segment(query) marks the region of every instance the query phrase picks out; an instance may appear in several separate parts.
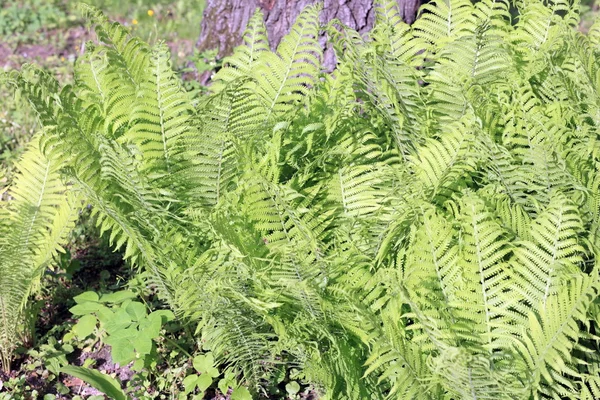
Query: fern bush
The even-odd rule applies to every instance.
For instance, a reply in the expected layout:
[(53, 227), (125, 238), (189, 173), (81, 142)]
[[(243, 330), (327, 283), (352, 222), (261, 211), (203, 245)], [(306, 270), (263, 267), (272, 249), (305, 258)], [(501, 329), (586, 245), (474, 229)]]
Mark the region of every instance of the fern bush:
[(27, 338), (29, 334), (27, 321), (30, 317), (28, 298), (36, 289), (45, 269), (57, 252), (62, 250), (61, 245), (66, 239), (73, 228), (78, 215), (78, 195), (76, 190), (68, 190), (60, 178), (60, 163), (43, 155), (39, 148), (39, 136), (35, 136), (17, 167), (19, 172), (14, 183), (7, 188), (0, 189), (0, 200), (5, 196), (5, 201), (0, 201), (0, 364), (5, 372), (10, 371), (12, 353), (17, 346), (19, 339)]
[[(586, 35), (577, 32), (579, 2), (526, 0), (514, 2), (519, 16), (512, 20), (509, 2), (485, 0), (474, 4), (465, 0), (435, 1), (422, 7), (420, 18), (411, 27), (401, 22), (395, 1), (378, 1), (376, 28), (365, 38), (337, 22), (320, 27), (318, 7), (307, 7), (275, 52), (270, 50), (259, 11), (250, 22), (243, 42), (215, 76), (209, 97), (191, 99), (171, 69), (165, 45), (149, 46), (89, 6), (81, 7), (96, 27), (98, 39), (76, 63), (76, 85), (59, 88), (53, 78), (31, 66), (5, 77), (34, 107), (44, 128), (31, 149), (38, 149), (67, 186), (52, 193), (77, 193), (93, 205), (100, 227), (132, 263), (149, 271), (164, 297), (180, 317), (196, 325), (198, 337), (226, 365), (259, 393), (262, 381), (293, 367), (321, 391), (324, 399), (589, 399), (600, 398), (598, 315), (600, 227), (600, 101), (600, 24), (595, 24)], [(36, 213), (36, 185), (16, 183), (24, 205), (13, 204), (0, 251), (30, 251), (37, 266), (39, 249), (53, 249), (60, 229), (41, 222), (35, 242), (23, 250), (23, 241), (9, 239), (30, 233), (30, 215), (45, 215), (48, 222), (68, 213), (48, 199), (48, 211)], [(6, 277), (23, 274), (20, 264), (1, 264), (2, 297), (9, 286), (4, 314), (14, 319), (28, 292)], [(326, 28), (340, 61), (332, 75), (320, 72), (321, 48), (316, 37)], [(43, 170), (40, 156), (23, 159), (20, 180), (40, 183)]]

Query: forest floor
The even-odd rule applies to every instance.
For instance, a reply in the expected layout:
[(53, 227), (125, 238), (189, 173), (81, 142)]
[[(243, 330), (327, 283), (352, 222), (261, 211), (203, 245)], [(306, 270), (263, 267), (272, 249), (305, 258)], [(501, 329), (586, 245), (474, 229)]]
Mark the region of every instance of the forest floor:
[[(41, 295), (36, 298), (38, 310), (35, 332), (35, 340), (27, 346), (17, 349), (17, 355), (12, 364), (12, 371), (8, 374), (0, 372), (0, 381), (6, 382), (7, 390), (13, 388), (13, 394), (28, 399), (27, 394), (31, 395), (32, 400), (37, 395), (55, 395), (54, 399), (70, 399), (76, 395), (84, 397), (102, 394), (79, 379), (63, 374), (53, 377), (44, 362), (54, 356), (47, 345), (52, 344), (55, 350), (60, 351), (58, 344), (62, 335), (69, 330), (75, 321), (68, 309), (74, 304), (71, 298), (87, 290), (101, 290), (109, 287), (116, 288), (130, 272), (119, 253), (112, 252), (104, 241), (92, 240), (81, 245), (70, 258), (69, 264), (50, 273)], [(65, 355), (71, 365), (82, 366), (86, 362), (93, 361), (95, 368), (110, 375), (116, 376), (122, 381), (128, 381), (133, 374), (128, 365), (121, 367), (111, 361), (110, 348), (97, 346), (84, 350), (75, 348), (73, 352)], [(76, 264), (76, 269), (67, 273), (66, 268)]]

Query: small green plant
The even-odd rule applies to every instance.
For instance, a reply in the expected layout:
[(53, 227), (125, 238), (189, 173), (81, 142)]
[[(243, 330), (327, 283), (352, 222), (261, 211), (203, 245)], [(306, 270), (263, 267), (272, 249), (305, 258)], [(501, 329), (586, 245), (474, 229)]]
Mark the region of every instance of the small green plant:
[(183, 381), (185, 389), (184, 395), (186, 395), (196, 390), (198, 390), (201, 394), (213, 384), (213, 380), (221, 374), (218, 369), (214, 367), (214, 358), (211, 352), (205, 354), (196, 356), (193, 360), (193, 367), (199, 373), (188, 375)]
[(156, 361), (156, 347), (154, 341), (159, 335), (164, 324), (174, 319), (174, 314), (168, 310), (159, 310), (149, 313), (145, 304), (134, 300), (137, 296), (132, 292), (127, 290), (100, 295), (90, 291), (78, 295), (74, 299), (77, 304), (70, 309), (71, 313), (79, 319), (73, 327), (71, 332), (65, 336), (66, 342), (75, 336), (82, 341), (94, 333), (92, 341), (100, 340), (103, 344), (111, 345), (111, 356), (117, 364), (126, 365), (134, 360), (133, 369), (138, 371)]
[(36, 349), (30, 349), (27, 353), (35, 361), (31, 364), (27, 365), (27, 369), (33, 369), (43, 366), (50, 374), (42, 374), (46, 380), (52, 380), (59, 374), (62, 367), (68, 365), (67, 356), (75, 350), (72, 345), (68, 343), (58, 343), (57, 339), (51, 336), (50, 336), (47, 343), (42, 344)]
[(202, 399), (206, 390), (215, 384), (222, 394), (228, 394), (231, 388), (231, 398), (241, 400), (251, 400), (250, 394), (247, 388), (238, 385), (236, 381), (236, 375), (232, 372), (225, 372), (221, 379), (217, 379), (221, 374), (215, 363), (214, 355), (210, 352), (198, 355), (193, 358), (193, 367), (196, 373), (189, 374), (184, 378), (183, 383), (185, 390), (179, 397), (183, 399), (192, 394), (194, 399)]
[(59, 253), (64, 251), (63, 246), (76, 221), (80, 205), (78, 193), (67, 190), (59, 175), (60, 164), (50, 160), (41, 153), (39, 146), (39, 136), (35, 136), (17, 166), (18, 173), (13, 184), (9, 184), (5, 196), (0, 196), (0, 364), (4, 371), (9, 372), (13, 352), (17, 345), (31, 334), (31, 321), (35, 313), (31, 299), (40, 287), (40, 280), (48, 266)]
[(34, 32), (41, 29), (50, 29), (55, 28), (62, 22), (66, 20), (66, 11), (62, 2), (51, 0), (24, 0), (12, 2), (7, 6), (3, 6), (4, 2), (0, 2), (0, 37), (4, 37), (9, 38), (17, 34)]

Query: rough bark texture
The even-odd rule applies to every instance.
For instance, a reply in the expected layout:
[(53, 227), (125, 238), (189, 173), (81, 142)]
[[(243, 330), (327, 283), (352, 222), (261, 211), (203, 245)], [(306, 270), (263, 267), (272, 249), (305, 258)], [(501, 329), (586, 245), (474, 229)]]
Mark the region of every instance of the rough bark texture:
[[(263, 10), (270, 43), (273, 49), (277, 46), (283, 36), (289, 32), (291, 26), (304, 7), (320, 0), (207, 0), (201, 27), (201, 34), (197, 43), (199, 50), (218, 49), (220, 58), (230, 54), (235, 46), (239, 45), (247, 23), (257, 7)], [(372, 28), (375, 15), (373, 0), (324, 0), (321, 16), (323, 24), (335, 18), (362, 33)], [(413, 23), (421, 0), (397, 0), (401, 15), (407, 23)], [(325, 55), (324, 65), (331, 68), (335, 62), (333, 52), (329, 48)]]

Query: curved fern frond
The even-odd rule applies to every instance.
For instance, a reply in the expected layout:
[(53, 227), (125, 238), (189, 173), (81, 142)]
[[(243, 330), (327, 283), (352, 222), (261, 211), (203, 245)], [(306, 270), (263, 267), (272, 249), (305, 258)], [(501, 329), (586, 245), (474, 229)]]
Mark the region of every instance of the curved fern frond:
[[(417, 294), (412, 298), (425, 300), (424, 307), (430, 307), (431, 312), (436, 313), (431, 317), (438, 322), (438, 327), (447, 324), (450, 331), (454, 329), (451, 325), (456, 324), (456, 318), (452, 315), (454, 307), (458, 304), (457, 291), (461, 289), (463, 276), (459, 264), (459, 258), (457, 242), (455, 238), (455, 234), (449, 222), (431, 209), (424, 211), (421, 225), (417, 229), (407, 251), (406, 262), (404, 266), (404, 284), (409, 292)], [(437, 307), (440, 303), (445, 305), (442, 307)]]
[(59, 174), (60, 164), (45, 157), (39, 150), (39, 135), (35, 135), (17, 166), (18, 173), (15, 179), (15, 183), (9, 190), (11, 200), (0, 203), (3, 218), (0, 222), (0, 232), (7, 234), (0, 241), (0, 351), (3, 369), (9, 370), (12, 352), (18, 344), (20, 330), (25, 328), (22, 323), (23, 313), (30, 295), (38, 287), (40, 279), (48, 264), (65, 243), (78, 216), (79, 207), (77, 195), (68, 193), (68, 189), (63, 183)]
[(491, 359), (483, 355), (472, 355), (463, 348), (448, 347), (437, 357), (431, 361), (431, 367), (444, 383), (444, 388), (447, 389), (447, 393), (461, 399), (521, 399), (527, 396), (527, 389), (523, 384), (522, 380), (524, 376), (515, 373), (517, 369), (514, 360)]
[(129, 125), (131, 129), (125, 134), (124, 139), (135, 144), (141, 153), (142, 162), (141, 171), (160, 179), (168, 178), (168, 174), (176, 173), (176, 165), (180, 168), (185, 159), (186, 150), (185, 143), (191, 141), (190, 137), (197, 137), (191, 117), (194, 113), (187, 96), (181, 87), (179, 80), (172, 69), (170, 64), (168, 48), (164, 45), (158, 45), (151, 53), (149, 65), (149, 73), (141, 85), (131, 111)]
[(131, 35), (130, 31), (117, 22), (111, 23), (108, 19), (101, 11), (94, 7), (84, 3), (78, 3), (79, 8), (85, 17), (96, 24), (95, 28), (100, 42), (104, 44), (109, 51), (111, 62), (115, 62), (124, 68), (129, 80), (136, 86), (143, 80), (143, 76), (147, 67), (148, 59), (146, 56), (148, 52), (148, 46), (139, 38)]
[(122, 135), (128, 124), (131, 105), (135, 98), (136, 86), (127, 75), (126, 67), (122, 60), (116, 59), (115, 54), (104, 47), (98, 47), (93, 51), (89, 52), (83, 57), (79, 59), (76, 65), (76, 79), (82, 95), (90, 106), (96, 105), (101, 111), (104, 122), (104, 128), (103, 133), (108, 136), (117, 138)]
[(424, 145), (420, 147), (414, 156), (410, 157), (409, 161), (411, 169), (414, 173), (417, 182), (422, 185), (427, 196), (432, 199), (439, 195), (447, 196), (453, 191), (460, 190), (460, 183), (466, 183), (469, 174), (474, 173), (478, 160), (477, 149), (473, 134), (469, 131), (475, 127), (467, 125), (473, 123), (466, 119), (454, 124), (438, 139), (427, 139)]
[(530, 376), (529, 386), (533, 392), (548, 398), (575, 393), (576, 387), (564, 376), (579, 376), (574, 368), (577, 363), (576, 357), (571, 350), (576, 346), (582, 335), (578, 324), (585, 322), (587, 309), (598, 296), (598, 277), (595, 273), (591, 276), (579, 274), (573, 276), (555, 293), (548, 298), (544, 308), (537, 313), (529, 312), (529, 325), (523, 328), (523, 337), (519, 342), (515, 342), (515, 347), (526, 363), (527, 372)]
[(528, 0), (519, 2), (519, 6), (520, 16), (513, 34), (516, 42), (524, 45), (534, 52), (547, 43), (552, 41), (559, 33), (561, 29), (560, 23), (564, 20), (559, 14), (571, 15), (571, 3), (567, 0), (560, 0), (549, 2), (549, 4), (539, 0)]
[(462, 299), (459, 317), (473, 321), (472, 330), (478, 330), (482, 346), (490, 353), (503, 348), (502, 336), (513, 329), (509, 311), (514, 300), (506, 297), (505, 293), (509, 286), (510, 282), (506, 273), (508, 265), (505, 261), (511, 252), (505, 234), (495, 219), (493, 214), (487, 210), (482, 200), (472, 193), (461, 198), (459, 219), (461, 223), (460, 260), (464, 285), (459, 295)]
[(264, 16), (261, 10), (257, 9), (249, 21), (243, 36), (243, 44), (235, 48), (233, 55), (226, 57), (223, 61), (224, 67), (219, 70), (213, 78), (214, 83), (211, 88), (215, 94), (222, 90), (224, 86), (234, 81), (238, 78), (252, 76), (253, 70), (262, 53), (270, 51), (264, 20)]
[[(152, 48), (89, 6), (82, 7), (97, 29), (98, 44), (88, 46), (76, 66), (74, 86), (61, 87), (48, 74), (29, 66), (0, 78), (20, 91), (37, 112), (42, 126), (37, 159), (24, 165), (13, 190), (0, 187), (4, 207), (0, 207), (0, 318), (6, 318), (7, 285), (13, 287), (18, 310), (29, 289), (6, 273), (4, 267), (35, 275), (26, 265), (46, 265), (71, 225), (78, 197), (64, 194), (72, 190), (84, 195), (101, 230), (132, 264), (147, 269), (150, 282), (186, 322), (193, 323), (219, 360), (259, 391), (260, 382), (293, 368), (325, 398), (336, 399), (581, 399), (598, 397), (598, 258), (600, 254), (600, 66), (595, 28), (589, 36), (574, 32), (579, 3), (562, 0), (481, 1), (439, 0), (425, 6), (413, 27), (401, 22), (395, 0), (376, 1), (376, 25), (367, 36), (333, 22), (327, 28), (340, 61), (334, 74), (322, 72), (318, 8), (307, 7), (276, 52), (270, 51), (260, 11), (251, 20), (242, 45), (223, 65), (208, 96), (191, 100), (171, 69), (165, 45)], [(44, 192), (50, 201), (36, 206), (40, 178), (47, 160), (69, 183)], [(0, 333), (0, 347), (7, 343), (12, 326)]]
[(562, 281), (579, 269), (579, 265), (583, 262), (582, 256), (584, 249), (579, 243), (578, 237), (583, 228), (581, 219), (576, 206), (560, 193), (556, 193), (548, 206), (531, 224), (531, 241), (522, 241), (514, 250), (514, 266), (516, 283), (523, 294), (524, 301), (533, 306), (539, 306), (544, 309), (549, 298), (558, 291), (563, 284)]
[(429, 370), (426, 357), (421, 347), (404, 340), (391, 346), (383, 346), (375, 348), (366, 364), (369, 368), (365, 374), (369, 374), (380, 369), (383, 371), (379, 379), (380, 382), (388, 380), (391, 382), (391, 388), (389, 394), (390, 398), (409, 398), (417, 400), (429, 400), (438, 398), (441, 393), (440, 388), (429, 381)]
[(266, 106), (267, 113), (264, 120), (270, 122), (272, 118), (282, 116), (293, 110), (310, 89), (316, 85), (321, 63), (322, 51), (318, 41), (319, 23), (319, 8), (312, 6), (306, 8), (300, 15), (291, 29), (290, 33), (283, 38), (277, 49), (277, 53), (267, 52), (261, 52), (253, 75), (257, 84), (256, 90)]
[(340, 205), (344, 214), (348, 216), (358, 217), (374, 213), (381, 208), (383, 202), (382, 191), (377, 189), (379, 185), (383, 182), (381, 175), (385, 168), (383, 165), (353, 165), (340, 168), (334, 176), (330, 185), (329, 193), (331, 200)]
[(472, 32), (475, 26), (475, 19), (473, 15), (473, 6), (471, 2), (464, 0), (448, 0), (444, 1), (440, 0), (429, 3), (423, 6), (420, 11), (421, 16), (418, 18), (413, 26), (415, 36), (420, 37), (435, 47), (440, 47), (455, 38), (460, 36), (465, 32)]

